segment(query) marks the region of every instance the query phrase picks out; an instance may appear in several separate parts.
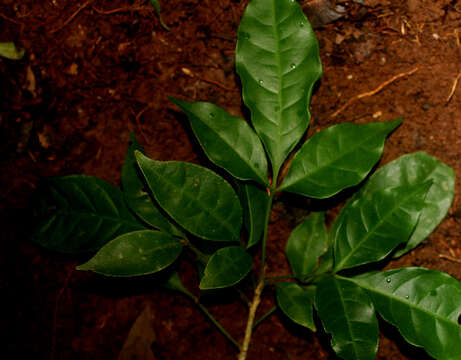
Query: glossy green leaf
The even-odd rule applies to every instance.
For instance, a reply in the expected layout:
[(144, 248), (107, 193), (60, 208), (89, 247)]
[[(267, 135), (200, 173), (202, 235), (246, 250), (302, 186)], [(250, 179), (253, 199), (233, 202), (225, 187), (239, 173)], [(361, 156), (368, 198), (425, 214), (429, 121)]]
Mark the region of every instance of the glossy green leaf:
[(242, 224), (242, 211), (239, 200), (231, 186), (223, 179), (208, 169), (189, 163), (171, 161), (163, 162), (152, 160), (137, 151), (136, 156), (139, 166), (156, 200), (163, 210), (180, 225), (194, 235), (210, 240), (219, 241), (240, 241), (240, 231)]
[(248, 240), (247, 249), (255, 245), (260, 241), (264, 231), (266, 210), (270, 199), (266, 190), (261, 188), (260, 187), (250, 183), (239, 182), (238, 185), (239, 195), (244, 213), (244, 224), (248, 234)]
[(375, 360), (378, 347), (378, 322), (375, 313), (374, 307), (366, 292), (351, 282), (332, 277), (322, 279), (317, 285), (316, 298), (316, 307), (319, 316), (326, 331), (332, 335), (331, 343), (334, 350), (339, 357), (346, 360)]
[(90, 270), (104, 275), (111, 276), (126, 277), (144, 275), (157, 272), (165, 268), (174, 262), (180, 254), (182, 247), (180, 240), (168, 234), (159, 231), (145, 230), (141, 230), (121, 235), (108, 243), (99, 250), (88, 262), (77, 267), (78, 270)]
[(284, 282), (276, 283), (276, 291), (277, 301), (284, 314), (296, 323), (312, 330), (312, 331), (316, 331), (315, 324), (313, 318), (313, 307), (315, 296), (315, 288), (312, 287), (304, 289), (295, 283)]
[(32, 239), (43, 246), (52, 250), (67, 253), (73, 253), (94, 251), (99, 249), (110, 240), (121, 234), (146, 228), (132, 214), (125, 203), (121, 191), (110, 183), (96, 177), (81, 175), (75, 175), (49, 179), (39, 191), (43, 206), (38, 210), (35, 218), (36, 224), (33, 230)]
[(401, 120), (396, 121), (359, 124), (345, 123), (333, 126), (314, 134), (301, 148), (295, 155), (280, 189), (314, 198), (327, 198), (348, 187), (356, 185), (364, 179), (381, 157), (386, 136), (400, 124)]
[(407, 241), (415, 228), (424, 205), (424, 199), (432, 183), (427, 183), (410, 186), (404, 186), (389, 188), (371, 193), (369, 196), (361, 197), (348, 207), (342, 223), (336, 226), (334, 245), (335, 267), (337, 271), (380, 260), (384, 258), (400, 244)]
[(324, 213), (318, 212), (310, 215), (299, 225), (293, 230), (287, 242), (285, 251), (294, 275), (301, 281), (313, 273), (319, 264), (319, 257), (326, 251), (327, 243), (327, 232), (324, 223)]
[(241, 78), (244, 102), (251, 112), (251, 120), (270, 157), (274, 174), (278, 174), (281, 165), (289, 153), (302, 137), (308, 126), (310, 114), (308, 109), (313, 86), (321, 74), (321, 65), (317, 40), (311, 27), (300, 6), (296, 1), (286, 0), (253, 0), (247, 7), (239, 26), (236, 53), (236, 69)]
[(362, 196), (380, 190), (391, 187), (422, 184), (428, 181), (432, 181), (432, 185), (427, 194), (424, 207), (417, 225), (409, 240), (404, 247), (396, 252), (396, 256), (400, 256), (413, 248), (430, 235), (447, 213), (450, 207), (454, 197), (455, 176), (454, 170), (439, 160), (423, 152), (405, 155), (389, 163), (382, 167), (374, 174), (370, 178), (357, 195)]
[(434, 358), (440, 360), (455, 360), (460, 359), (461, 349), (461, 327), (458, 322), (461, 312), (461, 285), (457, 280), (442, 272), (412, 267), (379, 272), (368, 273), (351, 279), (349, 279), (368, 292), (377, 310), (384, 319), (397, 327), (405, 339), (411, 344), (422, 347)]
[(135, 137), (134, 133), (130, 133), (130, 142), (122, 168), (121, 180), (123, 193), (125, 200), (132, 211), (142, 220), (153, 227), (176, 236), (181, 236), (182, 232), (175, 226), (168, 219), (161, 211), (155, 201), (145, 189), (147, 187), (144, 182), (143, 176), (138, 167), (134, 153), (137, 150), (144, 154), (144, 150)]
[(205, 102), (188, 102), (175, 99), (170, 99), (177, 105), (187, 114), (192, 128), (206, 154), (212, 162), (228, 171), (235, 177), (242, 180), (253, 180), (265, 186), (268, 184), (268, 167), (265, 152), (262, 144), (255, 132), (243, 119), (231, 115), (226, 111), (213, 104)]
[(13, 60), (19, 60), (23, 58), (25, 52), (23, 49), (19, 50), (17, 48), (13, 42), (1, 42), (0, 45), (0, 57), (2, 57)]
[(236, 246), (231, 246), (220, 249), (214, 254), (211, 257), (205, 269), (203, 278), (201, 280), (200, 285), (200, 289), (204, 290), (229, 287), (236, 284), (248, 274), (252, 267), (253, 263), (253, 259), (242, 247)]

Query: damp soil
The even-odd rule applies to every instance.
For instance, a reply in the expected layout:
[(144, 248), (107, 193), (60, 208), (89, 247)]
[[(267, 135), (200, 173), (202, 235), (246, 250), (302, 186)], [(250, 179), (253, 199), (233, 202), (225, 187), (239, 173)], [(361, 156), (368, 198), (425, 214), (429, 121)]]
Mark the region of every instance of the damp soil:
[[(172, 96), (187, 100), (204, 100), (216, 103), (235, 115), (247, 114), (241, 103), (239, 81), (234, 68), (234, 52), (238, 23), (248, 1), (228, 0), (213, 1), (201, 0), (160, 1), (163, 19), (171, 31), (164, 29), (147, 1), (113, 0), (64, 1), (3, 0), (0, 5), (0, 41), (13, 41), (26, 51), (21, 61), (0, 60), (0, 157), (1, 285), (4, 300), (3, 317), (7, 331), (5, 352), (17, 358), (53, 359), (117, 359), (133, 324), (147, 306), (151, 309), (148, 323), (152, 328), (147, 355), (131, 358), (160, 359), (234, 359), (238, 353), (188, 299), (156, 287), (155, 278), (141, 278), (128, 281), (104, 278), (74, 270), (75, 265), (85, 259), (51, 253), (30, 243), (26, 235), (29, 222), (26, 216), (32, 194), (39, 180), (47, 176), (83, 173), (97, 176), (117, 185), (130, 131), (135, 131), (149, 156), (161, 160), (179, 160), (200, 163), (207, 162), (187, 126), (184, 115), (167, 98)], [(404, 122), (388, 139), (381, 163), (386, 163), (404, 154), (422, 150), (437, 157), (455, 169), (457, 179), (461, 179), (461, 84), (455, 83), (461, 71), (461, 3), (455, 0), (413, 0), (401, 1), (369, 0), (362, 6), (349, 1), (346, 17), (315, 28), (325, 72), (312, 98), (312, 132), (344, 121), (357, 123), (404, 118)], [(256, 328), (248, 359), (335, 359), (327, 336), (297, 327), (277, 312)], [(461, 281), (461, 192), (458, 180), (453, 204), (447, 217), (427, 240), (408, 255), (390, 263), (387, 267), (420, 266), (445, 271)], [(270, 223), (267, 270), (269, 276), (285, 275), (289, 270), (283, 251), (289, 232), (308, 213), (310, 204), (301, 198), (281, 196), (275, 204)], [(242, 339), (247, 315), (245, 304), (230, 293), (205, 298), (208, 309), (236, 339)], [(425, 352), (406, 344), (395, 329), (383, 323), (378, 359), (426, 359)], [(197, 280), (192, 257), (184, 255), (185, 264), (179, 270), (187, 288), (196, 289)], [(345, 198), (340, 196), (329, 202), (328, 220), (333, 219)], [(273, 290), (267, 289), (260, 311), (260, 315), (274, 305)], [(369, 92), (368, 96), (349, 102), (357, 96)]]

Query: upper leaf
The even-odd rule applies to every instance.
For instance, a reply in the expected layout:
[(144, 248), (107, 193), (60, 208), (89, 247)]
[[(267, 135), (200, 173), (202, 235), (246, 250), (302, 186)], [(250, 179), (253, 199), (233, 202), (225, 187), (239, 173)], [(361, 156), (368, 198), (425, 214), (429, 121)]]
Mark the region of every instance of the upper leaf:
[(171, 223), (167, 217), (162, 214), (157, 204), (145, 190), (146, 186), (137, 164), (134, 152), (137, 150), (144, 154), (144, 150), (135, 137), (134, 133), (130, 133), (130, 142), (122, 168), (121, 179), (123, 194), (128, 205), (136, 214), (142, 220), (148, 224), (156, 228), (173, 235), (181, 236), (181, 231)]
[(304, 326), (316, 332), (316, 327), (313, 318), (313, 307), (315, 296), (315, 288), (311, 287), (307, 289), (304, 289), (295, 283), (281, 282), (276, 284), (277, 301), (279, 306), (286, 316), (287, 316), (296, 323), (302, 326)]
[(49, 179), (40, 193), (42, 197), (42, 208), (38, 212), (32, 238), (41, 245), (52, 250), (67, 253), (87, 252), (97, 250), (110, 240), (117, 236), (128, 232), (145, 228), (132, 214), (126, 205), (120, 190), (111, 184), (99, 178), (83, 175), (74, 175)]
[(289, 153), (301, 138), (307, 128), (310, 118), (310, 114), (308, 109), (313, 86), (321, 74), (321, 65), (317, 40), (311, 27), (300, 6), (296, 1), (286, 0), (253, 0), (247, 7), (240, 23), (236, 51), (236, 69), (241, 78), (243, 91), (243, 100), (250, 110), (252, 123), (268, 152), (272, 165), (273, 174), (277, 175), (281, 165)]
[(236, 246), (221, 248), (211, 257), (205, 269), (203, 278), (201, 279), (200, 286), (202, 290), (228, 287), (234, 285), (244, 278), (249, 272), (253, 264), (253, 259), (242, 247)]
[(77, 267), (78, 270), (91, 270), (97, 273), (109, 276), (116, 276), (123, 277), (145, 275), (160, 271), (174, 262), (181, 252), (182, 244), (179, 239), (158, 231), (145, 230), (128, 233), (120, 236), (111, 241), (101, 248), (88, 262)]
[(188, 102), (175, 99), (170, 99), (176, 104), (187, 114), (192, 128), (199, 142), (207, 155), (212, 162), (228, 171), (235, 177), (242, 180), (253, 180), (267, 186), (268, 182), (268, 168), (266, 156), (261, 142), (252, 128), (243, 119), (231, 115), (226, 111), (213, 104), (204, 102)]
[(368, 292), (371, 297), (376, 309), (384, 319), (397, 327), (405, 339), (411, 344), (423, 347), (433, 357), (439, 360), (456, 360), (460, 358), (461, 350), (461, 327), (458, 322), (461, 311), (461, 284), (455, 279), (444, 273), (420, 268), (410, 267), (380, 272), (369, 273), (350, 279)]
[(163, 162), (152, 160), (140, 153), (136, 152), (138, 164), (157, 202), (177, 223), (194, 235), (210, 240), (219, 241), (240, 241), (240, 231), (242, 224), (242, 211), (239, 200), (231, 186), (223, 179), (208, 169), (189, 163), (170, 161), (172, 162)]
[(324, 213), (319, 212), (312, 214), (293, 230), (287, 242), (286, 249), (286, 254), (291, 266), (294, 275), (301, 281), (307, 276), (313, 273), (317, 267), (319, 262), (319, 257), (325, 252), (327, 244), (327, 234), (324, 222)]
[(247, 248), (256, 245), (260, 240), (264, 231), (264, 222), (266, 214), (266, 210), (269, 202), (269, 197), (266, 190), (250, 183), (238, 182), (238, 191), (241, 202), (243, 206), (244, 216), (244, 224), (248, 234), (248, 241)]
[(396, 256), (399, 256), (415, 247), (431, 233), (444, 217), (448, 211), (454, 198), (454, 189), (455, 177), (454, 170), (439, 160), (423, 152), (405, 155), (389, 163), (382, 167), (374, 174), (370, 178), (365, 185), (356, 195), (356, 197), (363, 196), (379, 190), (391, 187), (422, 184), (428, 181), (432, 181), (432, 185), (429, 190), (425, 199), (425, 204), (417, 225), (409, 240), (404, 247), (396, 252)]
[(424, 199), (432, 183), (428, 182), (423, 184), (390, 188), (374, 192), (357, 200), (347, 208), (340, 224), (336, 224), (334, 244), (335, 267), (336, 271), (380, 260), (387, 256), (396, 246), (408, 240), (415, 227), (424, 204)]
[(333, 126), (314, 134), (301, 148), (296, 154), (280, 189), (315, 198), (327, 198), (346, 188), (360, 183), (367, 175), (381, 157), (386, 136), (400, 124), (401, 119), (388, 122), (381, 122), (366, 124), (359, 124), (345, 123)]
[(331, 343), (333, 348), (337, 355), (346, 360), (375, 360), (378, 347), (378, 323), (373, 305), (366, 293), (358, 286), (346, 280), (332, 277), (322, 279), (317, 285), (316, 300), (316, 308), (326, 332), (331, 333), (332, 337)]

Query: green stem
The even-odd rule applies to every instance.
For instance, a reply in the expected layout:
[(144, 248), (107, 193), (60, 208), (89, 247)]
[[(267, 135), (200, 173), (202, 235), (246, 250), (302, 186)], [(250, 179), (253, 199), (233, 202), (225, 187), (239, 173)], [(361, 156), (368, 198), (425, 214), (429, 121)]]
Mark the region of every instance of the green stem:
[(200, 251), (200, 250), (193, 245), (192, 244), (187, 238), (180, 239), (182, 240), (180, 241), (185, 245), (196, 255), (199, 260), (205, 264), (208, 262), (209, 258), (209, 256)]
[(212, 314), (208, 311), (204, 305), (200, 303), (199, 298), (187, 291), (183, 291), (183, 293), (191, 299), (200, 309), (216, 327), (228, 340), (240, 350), (241, 348), (239, 343), (229, 334)]
[(261, 265), (260, 276), (260, 281), (264, 281), (265, 273), (265, 269), (266, 251), (268, 232), (268, 228), (273, 201), (275, 194), (275, 188), (274, 190), (273, 188), (269, 190), (271, 191), (269, 201), (267, 205), (264, 223), (264, 229), (262, 245)]
[(267, 318), (273, 314), (277, 309), (277, 306), (274, 306), (257, 320), (255, 321), (253, 325), (253, 329), (255, 328), (262, 322)]

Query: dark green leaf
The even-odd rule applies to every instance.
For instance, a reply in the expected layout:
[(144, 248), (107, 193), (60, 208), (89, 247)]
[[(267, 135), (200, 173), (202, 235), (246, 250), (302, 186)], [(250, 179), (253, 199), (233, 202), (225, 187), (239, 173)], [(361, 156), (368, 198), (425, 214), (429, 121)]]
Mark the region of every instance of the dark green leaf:
[(187, 102), (176, 99), (172, 99), (188, 116), (191, 126), (203, 149), (212, 162), (228, 171), (235, 177), (242, 180), (253, 180), (265, 186), (268, 184), (268, 169), (266, 157), (263, 147), (258, 137), (252, 128), (243, 119), (231, 115), (226, 111), (213, 104), (204, 102)]
[(340, 270), (380, 260), (385, 257), (400, 244), (408, 240), (418, 221), (421, 211), (424, 206), (424, 199), (432, 183), (427, 183), (410, 186), (395, 187), (373, 192), (369, 196), (361, 197), (348, 207), (342, 223), (335, 225), (335, 238), (334, 242), (335, 270)]
[(458, 322), (461, 311), (461, 284), (455, 279), (444, 273), (420, 268), (411, 267), (379, 272), (373, 272), (349, 279), (367, 291), (371, 297), (376, 309), (384, 319), (397, 327), (405, 339), (411, 344), (423, 347), (434, 358), (440, 360), (455, 360), (460, 358), (461, 350), (461, 327)]
[(308, 109), (313, 86), (321, 74), (321, 65), (318, 44), (313, 31), (300, 6), (296, 1), (286, 0), (253, 0), (248, 6), (240, 23), (236, 51), (236, 69), (241, 78), (243, 91), (243, 100), (250, 110), (252, 122), (270, 157), (274, 175), (278, 174), (281, 164), (303, 135), (308, 126), (310, 115)]
[(140, 168), (158, 204), (180, 225), (194, 235), (210, 240), (219, 241), (240, 241), (240, 231), (242, 224), (242, 210), (237, 196), (229, 184), (210, 170), (193, 164), (181, 162), (162, 162), (152, 160), (137, 151), (136, 156)]
[(0, 45), (0, 57), (2, 57), (13, 60), (19, 60), (23, 58), (24, 54), (25, 51), (23, 49), (19, 50), (18, 50), (13, 42), (1, 42)]
[(32, 237), (34, 241), (51, 250), (68, 253), (72, 253), (94, 251), (99, 249), (110, 240), (121, 234), (145, 228), (132, 214), (125, 204), (122, 194), (118, 188), (103, 180), (95, 177), (82, 175), (50, 178), (40, 192), (43, 202), (43, 207), (38, 212)]
[(280, 189), (314, 198), (327, 198), (348, 187), (354, 186), (362, 181), (381, 157), (386, 136), (400, 124), (401, 119), (389, 122), (381, 122), (366, 124), (358, 124), (346, 123), (333, 126), (314, 134), (301, 148), (295, 155)]
[(157, 272), (165, 268), (174, 262), (181, 252), (182, 246), (180, 240), (168, 234), (162, 232), (149, 230), (142, 230), (121, 235), (108, 243), (100, 249), (95, 256), (86, 263), (77, 267), (78, 270), (90, 270), (105, 275), (123, 277), (136, 276), (149, 274)]
[(295, 283), (281, 282), (276, 284), (277, 301), (284, 314), (299, 325), (306, 327), (316, 332), (316, 328), (313, 319), (313, 307), (315, 296), (315, 288), (311, 287), (312, 288), (304, 289)]
[(314, 213), (309, 216), (299, 225), (292, 232), (287, 242), (286, 249), (286, 254), (291, 266), (294, 275), (301, 281), (307, 276), (311, 275), (318, 266), (319, 262), (319, 257), (326, 251), (327, 243), (327, 232), (324, 223), (324, 213), (318, 212), (320, 213)]
[(161, 212), (158, 206), (145, 189), (147, 187), (144, 182), (143, 176), (138, 167), (135, 156), (135, 150), (139, 151), (144, 154), (144, 150), (135, 137), (134, 133), (130, 133), (130, 144), (128, 148), (122, 170), (121, 178), (123, 194), (128, 205), (136, 214), (142, 220), (154, 227), (170, 234), (178, 236), (183, 235), (177, 227), (170, 223), (169, 219)]
[(266, 190), (250, 183), (239, 182), (238, 185), (239, 194), (244, 213), (245, 228), (248, 232), (248, 240), (247, 249), (255, 245), (260, 241), (264, 231), (266, 210), (270, 199)]
[(432, 181), (432, 185), (427, 194), (424, 207), (417, 225), (409, 240), (404, 247), (396, 252), (396, 256), (399, 256), (410, 250), (416, 246), (430, 234), (445, 216), (449, 209), (453, 200), (454, 194), (455, 175), (453, 169), (449, 167), (437, 159), (423, 152), (403, 156), (387, 164), (379, 169), (367, 182), (357, 195), (357, 197), (390, 187), (422, 184), (428, 181)]
[(191, 296), (191, 294), (184, 286), (181, 280), (177, 271), (173, 271), (167, 280), (163, 285), (163, 287), (168, 288), (166, 289), (177, 291), (182, 293), (188, 296)]
[(331, 343), (333, 348), (337, 355), (346, 360), (375, 360), (378, 347), (378, 323), (373, 305), (366, 292), (351, 282), (336, 278), (330, 277), (322, 280), (317, 284), (316, 307), (319, 316), (326, 331), (332, 335)]
[(161, 15), (161, 9), (158, 0), (150, 0), (151, 5), (154, 7), (155, 12), (159, 19), (161, 25), (164, 29), (168, 31), (170, 30), (169, 28), (164, 22)]
[(233, 246), (220, 249), (211, 257), (205, 269), (204, 275), (200, 283), (200, 289), (204, 290), (228, 287), (234, 285), (244, 278), (248, 274), (252, 267), (253, 263), (252, 257), (242, 248), (238, 246)]

